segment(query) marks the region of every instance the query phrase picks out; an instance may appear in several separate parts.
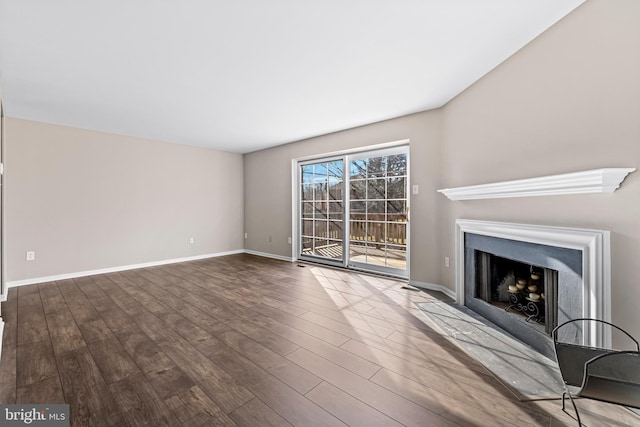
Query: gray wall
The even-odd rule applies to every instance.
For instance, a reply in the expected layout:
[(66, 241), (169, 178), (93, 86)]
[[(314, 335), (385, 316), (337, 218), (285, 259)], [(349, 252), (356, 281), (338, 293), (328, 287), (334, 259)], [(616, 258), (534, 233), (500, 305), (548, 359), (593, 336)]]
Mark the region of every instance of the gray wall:
[[(463, 218), (608, 229), (612, 231), (613, 320), (640, 336), (640, 287), (636, 282), (640, 274), (640, 171), (630, 175), (621, 189), (612, 194), (582, 195), (452, 202), (437, 193), (436, 189), (604, 167), (639, 167), (640, 147), (640, 3), (636, 0), (590, 0), (439, 110), (425, 112), (245, 155), (237, 155), (13, 119), (6, 119), (6, 241), (7, 277), (9, 281), (241, 249), (243, 226), (248, 235), (244, 248), (291, 258), (293, 254), (286, 238), (292, 235), (291, 200), (291, 159), (405, 139), (411, 140), (411, 182), (420, 185), (420, 194), (411, 198), (411, 277), (414, 281), (440, 284), (454, 290), (454, 269), (443, 267), (443, 256), (454, 257), (454, 219)], [(28, 263), (24, 260), (25, 250), (36, 250), (36, 261)], [(187, 243), (192, 234), (197, 243)]]
[[(640, 167), (640, 2), (633, 0), (589, 0), (444, 107), (442, 154), (443, 187), (452, 187), (607, 167)], [(612, 320), (640, 336), (640, 287), (637, 279), (640, 275), (640, 171), (629, 175), (619, 190), (610, 194), (577, 195), (448, 202), (439, 211), (442, 255), (454, 256), (453, 232), (455, 219), (462, 218), (605, 229), (612, 233)], [(454, 288), (454, 269), (441, 267), (441, 282), (450, 288)]]
[[(5, 295), (5, 280), (4, 273), (5, 267), (4, 244), (4, 226), (3, 211), (2, 207), (4, 202), (3, 181), (3, 177), (0, 175), (0, 295)], [(4, 140), (4, 116), (2, 91), (0, 86), (0, 163), (3, 163)], [(0, 326), (2, 321), (1, 317), (0, 318)], [(1, 316), (1, 309), (0, 311), (0, 316)]]
[[(6, 237), (7, 281), (14, 281), (236, 250), (242, 250), (243, 204), (243, 160), (241, 155), (16, 119), (7, 117), (5, 124), (6, 148)], [(25, 262), (26, 250), (36, 250), (36, 261)], [(189, 243), (189, 236), (194, 236), (194, 244)]]
[[(287, 244), (287, 237), (292, 236), (292, 176), (291, 169), (292, 159), (318, 154), (358, 148), (406, 139), (410, 139), (410, 157), (411, 161), (410, 178), (411, 184), (419, 184), (420, 194), (410, 199), (412, 221), (410, 228), (411, 256), (411, 275), (413, 280), (435, 283), (439, 280), (437, 234), (437, 207), (440, 196), (436, 193), (440, 178), (439, 148), (441, 112), (436, 110), (412, 115), (307, 140), (245, 155), (245, 230), (248, 235), (245, 245), (246, 249), (292, 258), (292, 246)], [(272, 234), (272, 244), (267, 240)]]

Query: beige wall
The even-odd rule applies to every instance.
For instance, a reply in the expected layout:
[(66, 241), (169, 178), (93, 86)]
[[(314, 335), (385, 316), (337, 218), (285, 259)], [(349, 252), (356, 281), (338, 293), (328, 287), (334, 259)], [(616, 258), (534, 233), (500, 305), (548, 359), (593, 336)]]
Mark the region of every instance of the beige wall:
[[(4, 226), (3, 211), (2, 207), (4, 202), (4, 196), (2, 191), (0, 191), (0, 295), (5, 295), (5, 278), (4, 274), (5, 266), (4, 243), (5, 238), (4, 235)], [(0, 88), (0, 163), (3, 163), (4, 140), (4, 107), (1, 86)], [(3, 177), (0, 175), (0, 189), (2, 189)], [(1, 309), (0, 311), (0, 317), (1, 315)]]
[[(245, 155), (245, 229), (249, 235), (245, 248), (285, 256), (292, 256), (285, 239), (291, 234), (291, 158), (407, 138), (411, 138), (411, 180), (420, 185), (420, 195), (411, 197), (411, 277), (414, 281), (441, 284), (454, 291), (454, 226), (456, 218), (462, 218), (605, 229), (612, 231), (612, 302), (613, 320), (640, 336), (640, 286), (636, 283), (640, 273), (640, 171), (631, 174), (617, 192), (610, 194), (558, 196), (453, 202), (436, 193), (436, 189), (607, 167), (640, 167), (640, 17), (640, 0), (588, 0), (587, 2), (439, 110), (417, 114)], [(451, 268), (444, 268), (444, 256), (451, 257)], [(273, 233), (274, 243), (268, 244), (268, 233)]]
[[(420, 186), (420, 194), (411, 198), (411, 277), (413, 281), (440, 284), (454, 290), (454, 269), (443, 267), (443, 256), (454, 257), (454, 221), (463, 218), (608, 229), (612, 231), (613, 320), (640, 336), (640, 287), (636, 283), (640, 273), (640, 171), (630, 175), (617, 193), (603, 194), (451, 202), (435, 191), (442, 188), (604, 167), (638, 167), (640, 153), (640, 3), (636, 0), (590, 0), (439, 110), (421, 113), (253, 153), (243, 156), (14, 119), (6, 120), (6, 239), (7, 277), (9, 281), (241, 249), (243, 227), (248, 236), (244, 244), (245, 249), (287, 257), (293, 256), (287, 237), (292, 236), (291, 197), (291, 159), (407, 139), (411, 140), (411, 182)], [(24, 260), (25, 250), (36, 250), (36, 262)], [(195, 236), (196, 243), (189, 246), (188, 237)]]
[[(590, 0), (456, 98), (444, 108), (442, 158), (444, 187), (451, 187), (606, 167), (640, 167), (640, 3), (636, 0)], [(605, 229), (612, 231), (612, 320), (640, 335), (640, 284), (640, 170), (628, 176), (621, 189), (611, 194), (558, 196), (449, 202), (440, 210), (442, 255), (454, 256), (453, 230), (455, 218), (462, 218)], [(454, 269), (442, 268), (442, 283), (454, 289)]]
[[(246, 249), (292, 258), (292, 246), (287, 243), (287, 238), (292, 235), (292, 160), (308, 156), (358, 148), (406, 139), (410, 139), (411, 183), (419, 185), (420, 194), (410, 199), (412, 221), (410, 229), (411, 253), (411, 276), (413, 280), (435, 284), (439, 278), (437, 232), (437, 208), (439, 199), (436, 190), (439, 184), (439, 148), (441, 111), (429, 111), (332, 134), (245, 155), (245, 230), (248, 235), (245, 245)], [(267, 240), (272, 234), (272, 244)]]
[[(243, 209), (243, 159), (240, 155), (16, 119), (7, 118), (5, 123), (6, 149), (6, 230), (7, 280), (13, 281), (215, 253), (242, 249)], [(25, 262), (26, 250), (36, 250), (36, 261)], [(189, 244), (189, 236), (194, 236), (195, 244)]]

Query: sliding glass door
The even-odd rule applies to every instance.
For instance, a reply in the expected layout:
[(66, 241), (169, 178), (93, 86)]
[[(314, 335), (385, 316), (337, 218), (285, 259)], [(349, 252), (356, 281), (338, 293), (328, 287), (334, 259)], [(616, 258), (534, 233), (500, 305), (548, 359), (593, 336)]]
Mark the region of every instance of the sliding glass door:
[(360, 153), (334, 158), (299, 163), (299, 234), (300, 250), (299, 257), (354, 268), (377, 271), (402, 276), (408, 275), (408, 228), (409, 224), (408, 173), (408, 146)]

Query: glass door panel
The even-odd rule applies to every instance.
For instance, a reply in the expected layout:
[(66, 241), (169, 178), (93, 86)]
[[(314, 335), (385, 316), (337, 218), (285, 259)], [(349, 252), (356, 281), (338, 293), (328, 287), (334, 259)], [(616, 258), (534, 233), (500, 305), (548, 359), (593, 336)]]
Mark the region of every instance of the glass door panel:
[(300, 165), (300, 219), (301, 223), (300, 250), (300, 257), (312, 257), (335, 261), (344, 262), (343, 189), (344, 185), (343, 163), (342, 159), (332, 161)]
[(365, 158), (354, 159), (349, 162), (350, 178), (350, 207), (349, 264), (355, 267), (387, 272), (395, 274), (406, 275), (407, 267), (407, 239), (408, 209), (407, 180), (408, 176), (407, 165), (407, 152), (389, 155), (371, 155)]

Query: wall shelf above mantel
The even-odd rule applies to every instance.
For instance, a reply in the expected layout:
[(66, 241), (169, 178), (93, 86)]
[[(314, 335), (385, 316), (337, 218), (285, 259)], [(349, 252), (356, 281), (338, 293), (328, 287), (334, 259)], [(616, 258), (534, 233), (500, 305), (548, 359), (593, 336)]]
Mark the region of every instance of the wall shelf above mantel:
[(469, 186), (437, 190), (451, 200), (465, 200), (499, 198), (521, 197), (555, 195), (614, 192), (621, 184), (629, 173), (634, 172), (636, 168), (603, 168), (591, 170), (532, 178)]

